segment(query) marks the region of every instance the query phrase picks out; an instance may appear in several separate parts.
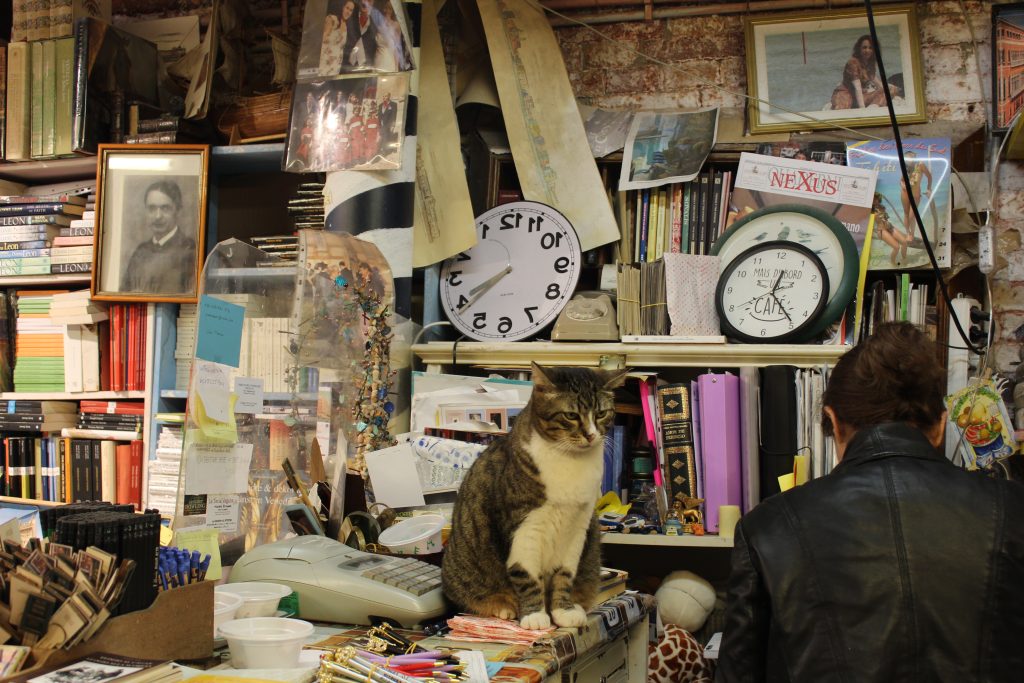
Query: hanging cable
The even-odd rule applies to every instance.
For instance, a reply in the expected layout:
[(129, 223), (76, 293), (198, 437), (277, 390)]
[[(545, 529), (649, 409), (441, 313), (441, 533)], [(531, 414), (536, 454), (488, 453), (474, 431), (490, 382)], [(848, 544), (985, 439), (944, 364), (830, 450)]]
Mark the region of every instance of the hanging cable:
[(908, 169), (905, 158), (900, 130), (885, 69), (875, 22), (871, 0), (864, 0), (870, 33), (885, 97), (905, 190), (921, 237), (938, 283), (938, 287), (959, 335), (970, 350), (980, 356), (985, 355), (981, 349), (972, 343), (957, 316), (953, 312), (952, 301), (921, 217), (917, 201), (913, 194)]

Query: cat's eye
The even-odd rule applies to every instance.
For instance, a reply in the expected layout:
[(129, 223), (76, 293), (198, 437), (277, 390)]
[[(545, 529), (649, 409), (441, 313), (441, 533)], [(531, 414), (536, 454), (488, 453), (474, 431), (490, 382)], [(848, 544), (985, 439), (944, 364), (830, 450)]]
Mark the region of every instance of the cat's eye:
[(563, 412), (562, 415), (563, 418), (569, 421), (578, 421), (580, 417), (578, 413), (572, 412)]
[(596, 418), (599, 420), (603, 420), (607, 418), (612, 412), (608, 410), (601, 410), (596, 413)]

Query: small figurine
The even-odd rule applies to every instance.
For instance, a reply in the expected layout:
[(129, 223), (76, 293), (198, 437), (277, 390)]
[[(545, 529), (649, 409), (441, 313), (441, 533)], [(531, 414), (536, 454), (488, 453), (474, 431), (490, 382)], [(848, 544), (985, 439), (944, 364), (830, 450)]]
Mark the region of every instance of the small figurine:
[(682, 502), (676, 501), (673, 507), (666, 515), (663, 525), (663, 531), (666, 536), (681, 536), (684, 532), (684, 526), (682, 520)]
[(684, 533), (696, 535), (700, 536), (704, 535), (703, 516), (700, 510), (700, 505), (704, 503), (704, 499), (685, 496), (681, 502), (675, 503), (683, 507), (681, 516), (683, 521), (682, 527)]

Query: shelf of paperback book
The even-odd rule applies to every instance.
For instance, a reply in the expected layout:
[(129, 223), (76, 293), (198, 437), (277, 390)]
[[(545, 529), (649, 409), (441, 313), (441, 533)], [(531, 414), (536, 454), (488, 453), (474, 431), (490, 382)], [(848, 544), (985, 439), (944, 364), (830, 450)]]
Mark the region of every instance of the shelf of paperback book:
[(27, 498), (4, 496), (0, 496), (0, 505), (7, 504), (25, 505), (43, 507), (55, 507), (65, 504), (58, 501), (51, 501)]
[(98, 392), (0, 392), (0, 400), (116, 400), (120, 399), (127, 400), (143, 400), (145, 396), (145, 391), (100, 391)]
[(77, 273), (75, 274), (49, 274), (0, 277), (0, 287), (4, 287), (45, 284), (45, 285), (68, 284), (89, 284), (91, 277), (89, 273)]
[(849, 347), (836, 345), (788, 344), (767, 345), (749, 344), (660, 344), (592, 342), (582, 343), (533, 342), (447, 342), (432, 342), (412, 346), (413, 352), (426, 364), (428, 372), (441, 373), (444, 366), (465, 365), (510, 369), (527, 368), (532, 361), (544, 365), (577, 365), (609, 368), (674, 367), (732, 367), (782, 364), (809, 367), (834, 364)]
[(726, 549), (733, 547), (733, 539), (708, 534), (701, 536), (686, 534), (679, 536), (671, 536), (659, 534), (640, 534), (602, 533), (601, 540), (604, 545), (627, 545), (673, 547), (721, 548)]

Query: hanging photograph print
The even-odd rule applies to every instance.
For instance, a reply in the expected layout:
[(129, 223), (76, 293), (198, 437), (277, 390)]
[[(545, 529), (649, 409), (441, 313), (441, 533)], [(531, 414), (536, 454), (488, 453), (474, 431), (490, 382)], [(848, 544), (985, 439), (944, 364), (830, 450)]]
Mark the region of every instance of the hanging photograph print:
[(344, 170), (393, 170), (401, 167), (401, 149), (404, 136), (405, 112), (409, 83), (408, 74), (397, 74), (388, 76), (323, 80), (296, 84), (292, 102), (285, 171), (299, 173)]
[(297, 66), (297, 79), (328, 78), (345, 74), (373, 72), (390, 73), (413, 70), (407, 18), (403, 4), (397, 0), (306, 0), (303, 30)]
[(639, 112), (633, 119), (625, 144), (618, 189), (622, 191), (649, 188), (674, 183), (689, 182), (696, 177), (714, 146), (717, 135), (719, 112), (718, 107), (692, 112)]

